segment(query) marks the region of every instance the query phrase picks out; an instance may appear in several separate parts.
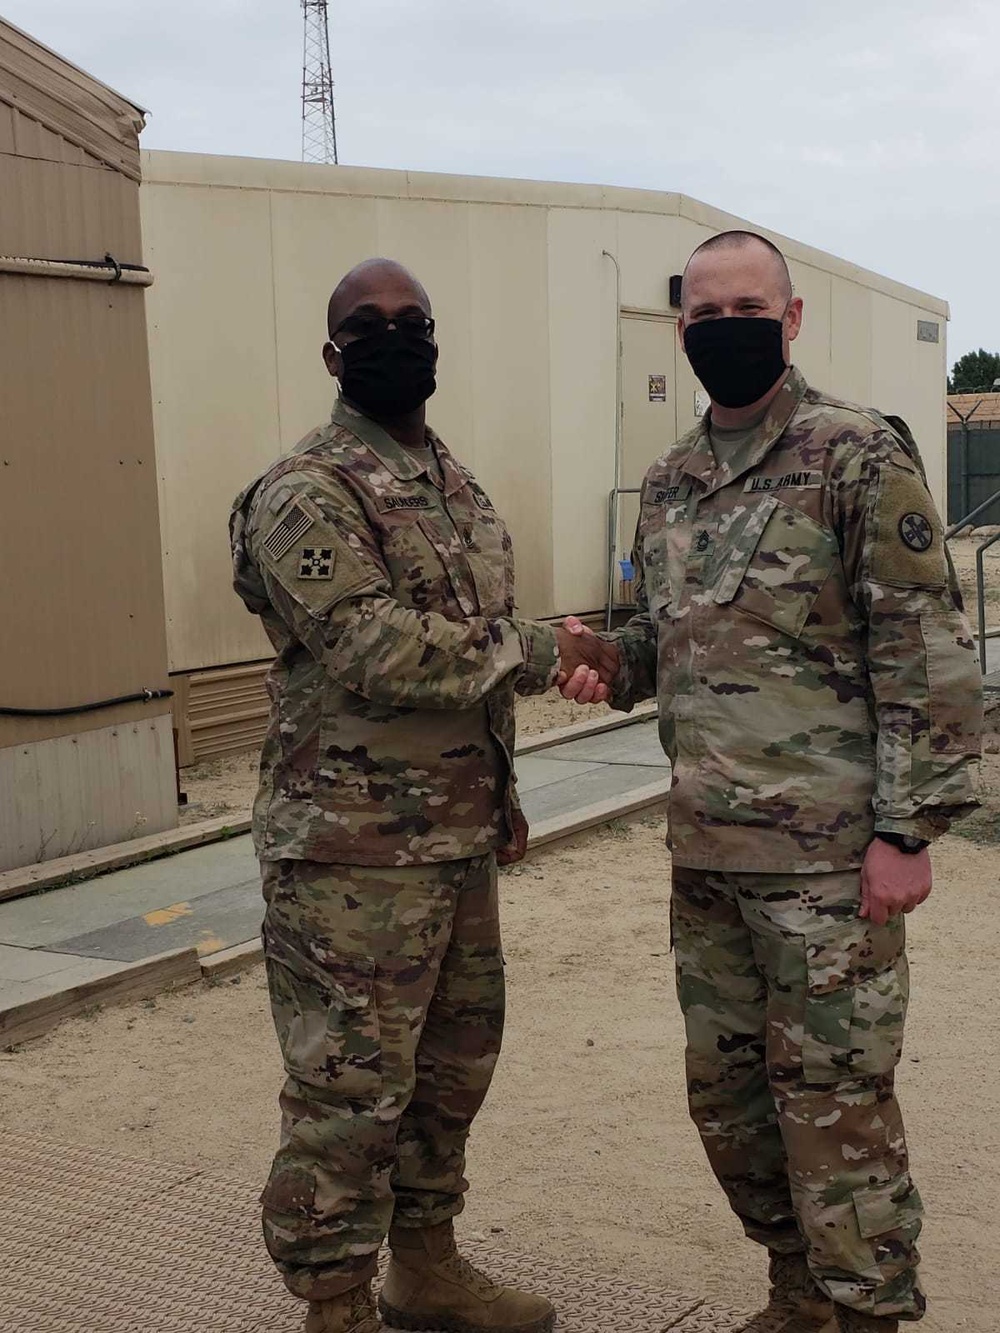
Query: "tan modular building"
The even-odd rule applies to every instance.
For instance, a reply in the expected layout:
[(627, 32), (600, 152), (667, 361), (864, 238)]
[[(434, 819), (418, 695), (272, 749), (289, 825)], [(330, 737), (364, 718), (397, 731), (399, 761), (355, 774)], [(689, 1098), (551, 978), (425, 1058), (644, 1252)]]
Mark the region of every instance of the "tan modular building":
[(141, 110), (0, 19), (0, 544), (2, 648), (0, 655), (0, 871), (175, 826), (177, 811), (165, 640), (160, 544), (144, 302), (145, 288), (139, 210)]
[[(610, 489), (637, 485), (648, 463), (696, 419), (698, 387), (678, 346), (669, 283), (698, 243), (719, 230), (749, 224), (678, 194), (153, 152), (145, 155), (142, 212), (147, 259), (157, 278), (148, 300), (170, 665), (179, 688), (178, 725), (185, 762), (258, 737), (264, 708), (259, 679), (270, 645), (230, 591), (225, 512), (238, 487), (330, 413), (333, 388), (320, 359), (327, 294), (348, 266), (375, 253), (397, 258), (413, 268), (432, 294), (441, 345), (439, 388), (429, 418), (459, 457), (473, 467), (514, 530), (521, 609), (544, 617), (602, 609), (608, 596), (607, 514)], [(842, 396), (906, 417), (920, 443), (937, 500), (944, 505), (946, 303), (785, 238), (772, 236), (788, 256), (797, 292), (805, 298), (805, 328), (795, 347), (796, 360), (810, 380)], [(618, 555), (630, 545), (635, 500), (624, 497), (615, 543)], [(620, 465), (615, 469), (619, 378), (621, 399)]]

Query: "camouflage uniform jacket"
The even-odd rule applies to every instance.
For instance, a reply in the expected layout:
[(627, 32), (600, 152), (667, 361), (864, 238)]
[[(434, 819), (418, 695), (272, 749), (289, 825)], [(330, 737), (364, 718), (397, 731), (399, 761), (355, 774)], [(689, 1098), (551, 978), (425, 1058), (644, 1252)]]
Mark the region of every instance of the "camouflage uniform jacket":
[(259, 856), (383, 866), (425, 863), (479, 856), (508, 840), (517, 803), (513, 775), (514, 692), (541, 692), (554, 682), (558, 658), (552, 628), (514, 618), (514, 569), (510, 536), (485, 492), (428, 431), (440, 461), (443, 491), (431, 480), (425, 464), (371, 421), (339, 402), (329, 425), (313, 432), (237, 497), (230, 520), (235, 587), (249, 609), (259, 615), (278, 655), (267, 680), (272, 707), (252, 825)]
[(717, 464), (704, 420), (652, 465), (642, 487), (635, 553), (638, 611), (617, 636), (623, 663), (612, 702), (619, 709), (657, 695), (662, 743), (674, 767), (668, 838), (677, 865), (750, 872), (820, 872), (858, 867), (875, 829), (932, 839), (975, 804), (973, 782), (982, 725), (981, 681), (957, 583), (915, 445), (903, 424), (812, 390), (793, 368), (752, 436), (723, 462)]

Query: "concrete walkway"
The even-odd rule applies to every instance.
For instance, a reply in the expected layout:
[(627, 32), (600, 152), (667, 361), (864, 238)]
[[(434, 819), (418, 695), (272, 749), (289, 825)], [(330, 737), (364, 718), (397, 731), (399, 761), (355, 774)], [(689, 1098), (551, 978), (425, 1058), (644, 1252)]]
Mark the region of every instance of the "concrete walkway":
[[(249, 835), (242, 835), (102, 876), (86, 882), (0, 903), (0, 1046), (49, 1027), (67, 1013), (133, 986), (147, 984), (145, 965), (154, 964), (160, 979), (171, 976), (170, 960), (180, 965), (179, 981), (202, 975), (198, 964), (259, 937), (262, 912), (258, 871)], [(517, 758), (518, 785), (526, 815), (535, 830), (571, 828), (574, 814), (591, 809), (608, 820), (634, 796), (647, 803), (666, 797), (670, 768), (658, 742), (655, 718), (571, 740)], [(25, 1023), (41, 1007), (40, 1021)]]

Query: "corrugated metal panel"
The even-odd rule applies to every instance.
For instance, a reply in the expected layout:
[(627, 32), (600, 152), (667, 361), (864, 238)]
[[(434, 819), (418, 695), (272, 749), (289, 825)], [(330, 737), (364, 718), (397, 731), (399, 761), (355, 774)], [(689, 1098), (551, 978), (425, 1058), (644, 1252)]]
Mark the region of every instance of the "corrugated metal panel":
[(169, 829), (176, 825), (173, 741), (169, 716), (105, 727), (82, 734), (0, 749), (0, 871), (9, 869)]
[[(4, 573), (1, 605), (0, 706), (17, 709), (62, 709), (167, 686), (166, 651), (151, 403), (143, 289), (0, 272), (0, 568)], [(0, 20), (0, 253), (49, 259), (100, 260), (110, 251), (120, 263), (142, 264), (138, 201), (138, 114), (130, 105)], [(0, 862), (6, 868), (176, 824), (173, 745), (167, 700), (57, 717), (0, 719)]]
[[(18, 107), (37, 123), (75, 147), (84, 149), (91, 158), (138, 181), (140, 177), (138, 135), (144, 123), (143, 111), (9, 23), (0, 19), (0, 101)], [(27, 157), (28, 147), (17, 149)]]
[(263, 683), (271, 662), (266, 661), (211, 671), (192, 673), (182, 678), (175, 678), (175, 725), (178, 736), (178, 756), (181, 767), (262, 744), (266, 729), (270, 703)]

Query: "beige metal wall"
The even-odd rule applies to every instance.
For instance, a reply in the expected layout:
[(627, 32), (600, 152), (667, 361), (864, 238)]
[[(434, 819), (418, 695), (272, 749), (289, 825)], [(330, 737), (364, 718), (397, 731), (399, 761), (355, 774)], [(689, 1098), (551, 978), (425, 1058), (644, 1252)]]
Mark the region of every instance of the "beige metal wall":
[[(162, 577), (143, 288), (0, 271), (0, 554), (3, 651), (0, 655), (0, 708), (56, 709), (167, 686)], [(0, 257), (102, 261), (109, 251), (122, 263), (142, 264), (138, 201), (138, 112), (0, 21)], [(162, 700), (66, 716), (39, 718), (0, 717), (0, 870), (173, 826), (177, 821), (169, 702)]]
[[(613, 473), (616, 366), (616, 282), (608, 250), (621, 262), (621, 302), (628, 312), (669, 317), (668, 282), (700, 240), (741, 221), (675, 194), (154, 153), (145, 157), (142, 203), (146, 253), (158, 276), (149, 301), (171, 671), (191, 671), (266, 657), (269, 645), (230, 592), (225, 522), (230, 499), (242, 484), (329, 412), (333, 389), (319, 358), (326, 296), (343, 271), (363, 257), (384, 253), (411, 265), (432, 293), (441, 341), (440, 387), (429, 416), (461, 458), (475, 469), (514, 529), (521, 606), (527, 613), (547, 616), (601, 607), (605, 594), (605, 513)], [(806, 322), (795, 356), (809, 378), (839, 394), (907, 416), (921, 442), (939, 499), (943, 499), (945, 304), (789, 240), (775, 238), (789, 256), (795, 285), (806, 301)], [(695, 420), (695, 382), (683, 357), (674, 357), (675, 423), (683, 430)], [(939, 323), (939, 344), (916, 342), (917, 318)]]

